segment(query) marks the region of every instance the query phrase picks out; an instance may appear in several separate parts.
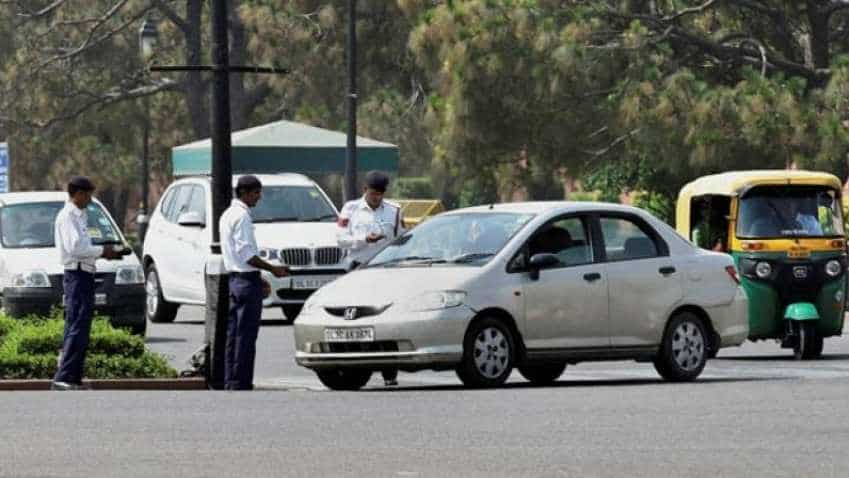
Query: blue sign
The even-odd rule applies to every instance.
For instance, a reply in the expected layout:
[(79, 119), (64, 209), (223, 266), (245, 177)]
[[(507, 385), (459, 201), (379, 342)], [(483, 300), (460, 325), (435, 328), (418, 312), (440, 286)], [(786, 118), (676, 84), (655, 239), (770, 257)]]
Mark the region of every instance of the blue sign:
[(9, 157), (8, 144), (4, 142), (5, 143), (0, 143), (0, 193), (4, 193), (9, 191), (8, 177), (9, 169)]

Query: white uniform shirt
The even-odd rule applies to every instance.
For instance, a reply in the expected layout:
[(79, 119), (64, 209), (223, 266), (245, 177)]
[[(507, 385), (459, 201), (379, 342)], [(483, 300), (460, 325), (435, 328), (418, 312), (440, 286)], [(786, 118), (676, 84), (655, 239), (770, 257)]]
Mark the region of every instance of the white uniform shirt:
[[(363, 197), (359, 199), (347, 202), (343, 207), (337, 225), (337, 244), (348, 252), (346, 259), (349, 265), (353, 262), (364, 263), (376, 255), (383, 246), (405, 232), (400, 206), (391, 202), (383, 200), (378, 208), (372, 209)], [(385, 238), (373, 243), (368, 243), (366, 239), (370, 233), (383, 234)]]
[(253, 257), (258, 256), (259, 252), (254, 233), (254, 227), (248, 205), (238, 199), (234, 199), (229, 207), (222, 215), (220, 221), (220, 233), (222, 252), (225, 269), (229, 272), (251, 272), (259, 270), (246, 262)]
[(57, 215), (54, 227), (54, 242), (60, 253), (60, 261), (64, 269), (73, 270), (80, 269), (90, 273), (96, 273), (96, 260), (103, 254), (103, 246), (93, 246), (88, 230), (88, 221), (87, 210), (78, 208), (74, 203), (69, 201)]

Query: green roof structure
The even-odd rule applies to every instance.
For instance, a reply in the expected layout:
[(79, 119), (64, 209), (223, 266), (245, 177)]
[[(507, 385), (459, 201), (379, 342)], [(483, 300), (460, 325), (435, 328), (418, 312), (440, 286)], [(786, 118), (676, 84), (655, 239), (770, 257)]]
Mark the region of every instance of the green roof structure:
[[(346, 134), (291, 121), (279, 121), (232, 133), (232, 170), (234, 174), (271, 174), (289, 172), (308, 174), (344, 173), (347, 138)], [(173, 176), (211, 175), (212, 158), (210, 138), (172, 148)], [(391, 173), (398, 172), (399, 150), (395, 145), (358, 136), (357, 141), (357, 167), (359, 171), (379, 170)]]

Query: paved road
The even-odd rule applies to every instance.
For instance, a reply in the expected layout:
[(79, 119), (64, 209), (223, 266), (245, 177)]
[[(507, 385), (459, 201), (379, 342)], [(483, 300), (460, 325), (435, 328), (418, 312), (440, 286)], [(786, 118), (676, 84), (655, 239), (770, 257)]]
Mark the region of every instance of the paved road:
[[(625, 362), (584, 364), (569, 368), (555, 387), (532, 387), (516, 379), (502, 390), (463, 390), (452, 373), (402, 374), (402, 387), (386, 390), (375, 383), (366, 392), (348, 393), (322, 391), (310, 372), (296, 367), (291, 360), (291, 328), (271, 321), (260, 332), (258, 377), (270, 389), (251, 392), (24, 392), (0, 394), (0, 477), (130, 477), (283, 476), (474, 477), (513, 476), (648, 477), (845, 477), (849, 468), (849, 338), (827, 341), (827, 360), (799, 363), (771, 344), (749, 344), (711, 362), (702, 379), (692, 384), (670, 384), (660, 381), (650, 366)], [(180, 360), (198, 345), (203, 334), (199, 310), (186, 309), (175, 324), (153, 326), (149, 338), (151, 346)]]
[[(827, 360), (811, 362), (798, 362), (792, 359), (792, 352), (786, 349), (782, 350), (773, 342), (746, 343), (743, 347), (721, 350), (718, 360), (710, 361), (701, 377), (718, 380), (759, 379), (849, 379), (849, 328), (844, 338), (826, 339), (824, 352)], [(259, 335), (256, 371), (256, 385), (265, 388), (302, 388), (322, 390), (322, 386), (311, 371), (295, 364), (292, 327), (283, 323), (281, 312), (267, 308)], [(185, 361), (202, 342), (204, 330), (203, 321), (203, 308), (187, 307), (180, 310), (177, 321), (171, 324), (152, 324), (148, 331), (147, 341), (152, 349), (167, 356), (177, 369), (186, 368)], [(660, 380), (651, 364), (639, 364), (632, 362), (602, 362), (598, 363), (585, 363), (569, 367), (561, 379), (567, 382), (617, 380)], [(453, 372), (426, 372), (400, 373), (399, 380), (401, 386), (427, 386), (460, 385), (459, 381)], [(375, 375), (369, 386), (381, 387), (379, 373)], [(518, 383), (524, 380), (515, 372), (510, 380)]]

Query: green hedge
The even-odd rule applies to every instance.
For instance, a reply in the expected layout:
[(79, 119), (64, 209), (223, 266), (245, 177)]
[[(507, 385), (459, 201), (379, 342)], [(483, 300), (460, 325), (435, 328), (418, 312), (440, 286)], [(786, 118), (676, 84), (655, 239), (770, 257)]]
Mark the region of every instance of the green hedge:
[[(64, 322), (58, 318), (34, 319), (15, 320), (0, 314), (0, 379), (50, 379), (55, 374), (59, 352), (62, 345)], [(175, 378), (178, 374), (161, 355), (146, 350), (142, 339), (123, 330), (113, 328), (106, 319), (98, 318), (93, 322), (84, 374), (86, 378)]]

